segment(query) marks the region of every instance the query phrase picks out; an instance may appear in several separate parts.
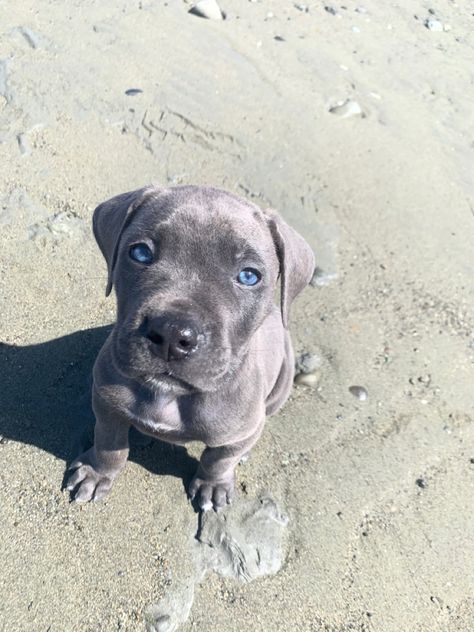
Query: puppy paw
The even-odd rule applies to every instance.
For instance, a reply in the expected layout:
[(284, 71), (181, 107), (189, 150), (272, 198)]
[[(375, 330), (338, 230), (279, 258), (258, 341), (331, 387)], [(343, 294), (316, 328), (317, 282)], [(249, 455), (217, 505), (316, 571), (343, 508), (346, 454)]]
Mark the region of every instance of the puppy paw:
[(231, 502), (234, 495), (234, 478), (227, 481), (213, 481), (202, 479), (196, 475), (190, 484), (188, 492), (191, 500), (196, 499), (199, 507), (203, 512), (213, 508), (217, 511), (218, 510)]
[(97, 501), (102, 500), (109, 492), (113, 484), (115, 476), (114, 474), (107, 475), (100, 473), (90, 464), (87, 451), (73, 462), (68, 469), (70, 473), (65, 486), (68, 491), (72, 492), (74, 502), (79, 503), (84, 503), (92, 500)]

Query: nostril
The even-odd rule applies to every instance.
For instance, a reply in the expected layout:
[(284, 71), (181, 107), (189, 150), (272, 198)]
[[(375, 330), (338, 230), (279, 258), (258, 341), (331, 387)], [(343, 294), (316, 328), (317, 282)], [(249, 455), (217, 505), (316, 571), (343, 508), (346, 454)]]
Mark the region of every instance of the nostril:
[(178, 342), (179, 345), (184, 348), (188, 348), (190, 345), (190, 341), (186, 339), (180, 339)]
[(147, 334), (148, 339), (152, 341), (155, 344), (163, 344), (164, 340), (163, 336), (157, 332), (151, 331)]

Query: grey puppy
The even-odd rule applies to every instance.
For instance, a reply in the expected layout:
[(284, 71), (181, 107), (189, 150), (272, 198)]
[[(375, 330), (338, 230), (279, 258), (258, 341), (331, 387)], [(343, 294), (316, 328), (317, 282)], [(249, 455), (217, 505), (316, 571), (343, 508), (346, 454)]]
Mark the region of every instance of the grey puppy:
[[(107, 296), (115, 285), (117, 300), (117, 322), (95, 361), (93, 373), (93, 407), (96, 418), (94, 445), (71, 464), (66, 488), (74, 492), (76, 502), (103, 499), (128, 460), (128, 433), (131, 426), (146, 434), (176, 445), (198, 440), (206, 445), (188, 492), (202, 510), (221, 507), (231, 500), (234, 490), (234, 470), (240, 459), (250, 451), (262, 432), (266, 416), (275, 413), (288, 398), (293, 379), (294, 357), (288, 330), (289, 309), (293, 300), (309, 282), (314, 268), (314, 256), (306, 241), (273, 210), (262, 211), (259, 207), (227, 192), (208, 187), (186, 186), (163, 188), (152, 186), (113, 197), (96, 208), (93, 220), (94, 234), (108, 265)], [(273, 302), (279, 277), (281, 281), (280, 309)]]

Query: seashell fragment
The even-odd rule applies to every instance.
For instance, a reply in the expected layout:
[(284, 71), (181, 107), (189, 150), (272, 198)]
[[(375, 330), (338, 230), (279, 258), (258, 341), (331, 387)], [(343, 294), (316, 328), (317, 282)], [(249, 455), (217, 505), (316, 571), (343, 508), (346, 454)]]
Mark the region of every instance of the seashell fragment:
[(219, 6), (215, 0), (200, 0), (190, 9), (189, 13), (204, 18), (214, 20), (221, 20), (225, 18)]

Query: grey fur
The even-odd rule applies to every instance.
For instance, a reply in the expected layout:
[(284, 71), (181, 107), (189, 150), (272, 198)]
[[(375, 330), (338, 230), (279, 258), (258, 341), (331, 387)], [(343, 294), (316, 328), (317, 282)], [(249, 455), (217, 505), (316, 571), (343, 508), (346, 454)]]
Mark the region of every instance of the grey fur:
[[(112, 198), (97, 207), (94, 214), (94, 233), (108, 266), (107, 294), (115, 286), (117, 298), (117, 322), (99, 354), (94, 367), (93, 407), (96, 418), (94, 446), (71, 463), (67, 488), (74, 492), (77, 503), (105, 497), (128, 458), (128, 434), (130, 426), (164, 441), (179, 444), (197, 440), (206, 445), (189, 491), (201, 509), (218, 508), (231, 500), (234, 490), (234, 470), (241, 457), (249, 452), (261, 434), (266, 416), (275, 413), (285, 402), (292, 386), (294, 357), (287, 327), (291, 302), (311, 280), (315, 261), (309, 245), (274, 210), (263, 211), (253, 204), (227, 192), (207, 187), (188, 186), (165, 188), (151, 186)], [(170, 328), (183, 318), (195, 331), (196, 347), (181, 359), (170, 356), (148, 333), (156, 319), (164, 319)], [(146, 242), (155, 255), (150, 265), (133, 261), (129, 255), (131, 245)], [(256, 268), (263, 274), (260, 283), (247, 288), (236, 281), (239, 270), (246, 267)], [(280, 311), (273, 302), (279, 277), (282, 283)]]

